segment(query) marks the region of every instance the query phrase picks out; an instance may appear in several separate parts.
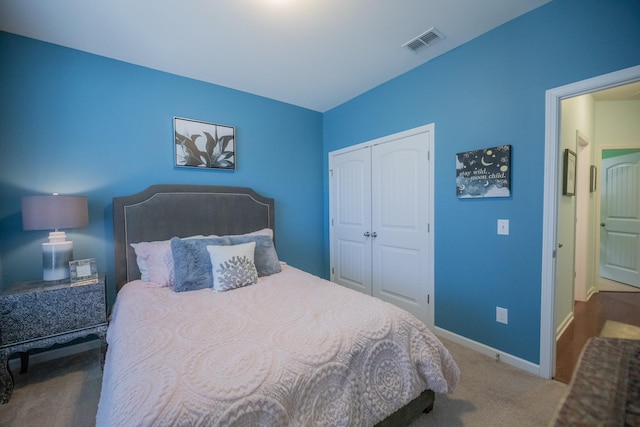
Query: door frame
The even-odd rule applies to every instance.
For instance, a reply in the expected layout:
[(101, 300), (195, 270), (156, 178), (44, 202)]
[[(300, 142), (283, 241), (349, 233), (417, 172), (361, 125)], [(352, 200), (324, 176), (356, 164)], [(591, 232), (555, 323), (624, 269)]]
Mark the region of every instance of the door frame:
[(541, 283), (540, 360), (539, 375), (549, 379), (555, 374), (555, 355), (556, 349), (554, 319), (555, 287), (555, 272), (556, 266), (555, 251), (557, 246), (558, 172), (559, 150), (560, 104), (563, 99), (569, 98), (633, 82), (640, 81), (640, 65), (621, 70), (552, 89), (546, 91), (545, 102), (545, 141), (544, 174), (543, 225)]
[[(574, 264), (575, 276), (573, 290), (573, 302), (577, 301), (586, 302), (594, 291), (593, 287), (588, 289), (587, 279), (589, 276), (589, 266), (593, 267), (593, 263), (588, 263), (588, 256), (589, 228), (591, 225), (587, 214), (589, 207), (590, 183), (590, 167), (591, 163), (590, 152), (593, 147), (590, 137), (577, 129), (576, 134), (577, 174), (576, 180), (575, 233), (575, 243)], [(571, 317), (573, 319), (574, 310), (572, 304)]]

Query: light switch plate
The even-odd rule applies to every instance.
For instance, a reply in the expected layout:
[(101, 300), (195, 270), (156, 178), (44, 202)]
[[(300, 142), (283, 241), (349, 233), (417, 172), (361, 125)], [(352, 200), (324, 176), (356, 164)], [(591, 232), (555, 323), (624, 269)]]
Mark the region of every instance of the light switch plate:
[(497, 234), (500, 235), (509, 235), (509, 220), (507, 219), (498, 219), (497, 224)]

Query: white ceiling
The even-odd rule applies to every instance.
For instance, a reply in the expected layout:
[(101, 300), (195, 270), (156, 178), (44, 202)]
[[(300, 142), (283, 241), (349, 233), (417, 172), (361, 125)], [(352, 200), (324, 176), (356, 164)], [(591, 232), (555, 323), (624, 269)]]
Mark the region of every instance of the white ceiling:
[[(323, 112), (407, 71), (545, 3), (550, 0), (183, 0), (0, 0), (0, 30), (207, 82), (224, 86)], [(402, 45), (434, 26), (446, 38), (414, 54)]]

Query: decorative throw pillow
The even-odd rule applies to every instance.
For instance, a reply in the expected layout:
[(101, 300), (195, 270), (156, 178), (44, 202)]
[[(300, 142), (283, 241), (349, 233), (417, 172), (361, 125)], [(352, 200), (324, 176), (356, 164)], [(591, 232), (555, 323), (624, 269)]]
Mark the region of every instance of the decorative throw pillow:
[(174, 283), (173, 290), (177, 292), (191, 291), (211, 287), (213, 282), (212, 269), (210, 258), (207, 249), (207, 245), (229, 245), (230, 241), (223, 237), (214, 238), (192, 239), (188, 240), (176, 238), (171, 239), (171, 250), (174, 266)]
[(255, 241), (243, 244), (224, 246), (216, 246), (210, 245), (206, 247), (209, 254), (212, 267), (213, 279), (213, 291), (222, 292), (257, 283), (258, 279), (258, 274), (254, 262)]
[(226, 236), (233, 245), (255, 242), (255, 250), (254, 261), (259, 277), (267, 276), (281, 272), (281, 267), (275, 248), (272, 238), (267, 235), (261, 235), (247, 234), (249, 235), (231, 236)]
[[(136, 260), (141, 276), (141, 280), (155, 283), (163, 287), (173, 287), (174, 281), (174, 265), (171, 248), (170, 239), (163, 241), (157, 241), (133, 243), (130, 245), (134, 248), (136, 255)], [(198, 239), (205, 238), (201, 234), (184, 238), (185, 239)], [(206, 236), (209, 237), (219, 237), (217, 236)]]
[(135, 251), (137, 256), (136, 260), (141, 274), (141, 280), (152, 282), (164, 287), (173, 285), (173, 260), (171, 254), (170, 240), (166, 241), (140, 242), (131, 244)]

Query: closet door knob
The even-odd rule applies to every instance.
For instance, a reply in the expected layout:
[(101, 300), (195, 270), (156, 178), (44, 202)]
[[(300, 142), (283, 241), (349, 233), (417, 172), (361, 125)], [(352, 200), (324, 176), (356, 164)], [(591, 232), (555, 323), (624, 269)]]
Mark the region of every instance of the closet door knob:
[(372, 232), (371, 235), (371, 237), (375, 238), (377, 237), (377, 233), (376, 232)]
[(364, 237), (370, 237), (371, 235), (371, 233), (367, 231), (367, 232), (364, 233)]

